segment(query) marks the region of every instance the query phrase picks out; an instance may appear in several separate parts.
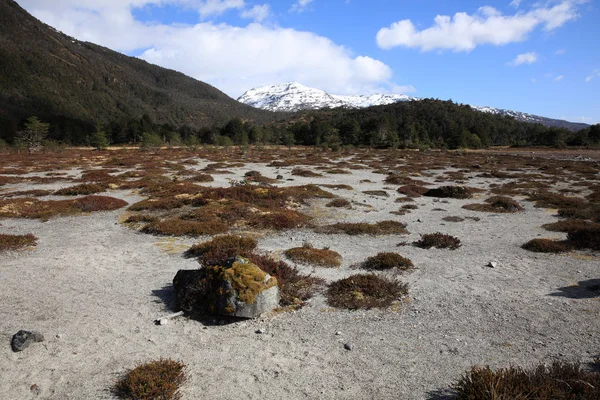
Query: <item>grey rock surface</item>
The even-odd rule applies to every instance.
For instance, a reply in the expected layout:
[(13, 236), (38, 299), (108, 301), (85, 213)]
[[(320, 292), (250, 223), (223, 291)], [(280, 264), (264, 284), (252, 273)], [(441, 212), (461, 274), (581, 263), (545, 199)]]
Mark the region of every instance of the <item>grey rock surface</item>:
[(35, 332), (20, 330), (12, 337), (11, 343), (11, 347), (14, 352), (19, 352), (24, 350), (31, 346), (31, 344), (44, 341), (44, 338), (42, 334)]

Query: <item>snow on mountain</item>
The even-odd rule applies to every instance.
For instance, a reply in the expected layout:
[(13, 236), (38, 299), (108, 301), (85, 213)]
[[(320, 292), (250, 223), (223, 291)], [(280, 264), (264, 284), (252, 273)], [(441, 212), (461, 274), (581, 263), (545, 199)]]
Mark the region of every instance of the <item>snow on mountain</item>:
[[(353, 96), (333, 95), (321, 90), (305, 86), (296, 82), (291, 82), (282, 84), (254, 88), (248, 91), (238, 98), (238, 101), (251, 106), (271, 111), (295, 112), (295, 111), (342, 107), (351, 108), (364, 108), (374, 106), (390, 104), (403, 101), (416, 101), (420, 99), (402, 94), (380, 94)], [(576, 130), (584, 128), (589, 125), (547, 118), (526, 113), (483, 106), (471, 106), (472, 108), (481, 112), (510, 116), (520, 121), (535, 123), (540, 123), (547, 126), (553, 126)]]
[(238, 101), (251, 106), (272, 111), (284, 111), (291, 112), (303, 110), (344, 107), (351, 108), (360, 108), (394, 103), (400, 101), (416, 100), (416, 99), (405, 95), (387, 94), (381, 94), (354, 96), (348, 96), (332, 95), (324, 91), (302, 85), (296, 82), (261, 87), (251, 89), (238, 98)]

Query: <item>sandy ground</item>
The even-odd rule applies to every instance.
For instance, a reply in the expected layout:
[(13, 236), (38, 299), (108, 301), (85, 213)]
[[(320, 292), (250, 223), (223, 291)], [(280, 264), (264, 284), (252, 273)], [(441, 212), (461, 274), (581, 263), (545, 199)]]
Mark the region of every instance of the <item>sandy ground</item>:
[[(325, 201), (314, 201), (307, 210), (323, 220), (368, 221), (391, 219), (407, 222), (410, 234), (373, 237), (317, 234), (307, 229), (262, 235), (258, 248), (278, 253), (307, 241), (316, 246), (327, 246), (343, 255), (343, 268), (327, 269), (298, 266), (303, 272), (311, 272), (332, 281), (358, 272), (349, 266), (381, 251), (396, 251), (410, 258), (418, 269), (400, 277), (410, 285), (410, 299), (394, 310), (348, 311), (330, 308), (319, 294), (298, 312), (284, 312), (227, 325), (207, 325), (181, 317), (164, 326), (155, 326), (152, 320), (169, 313), (173, 298), (171, 282), (177, 270), (197, 267), (196, 261), (183, 258), (180, 253), (199, 239), (170, 239), (141, 234), (119, 224), (123, 210), (76, 217), (55, 218), (47, 222), (1, 219), (0, 232), (15, 234), (34, 233), (40, 240), (34, 249), (0, 254), (0, 398), (5, 399), (111, 399), (110, 386), (121, 373), (139, 363), (163, 357), (181, 360), (187, 365), (188, 382), (182, 388), (183, 399), (435, 399), (471, 365), (507, 366), (511, 364), (528, 365), (556, 360), (589, 362), (600, 351), (599, 322), (600, 301), (572, 285), (599, 278), (599, 254), (585, 253), (554, 255), (530, 253), (519, 247), (531, 238), (563, 236), (545, 231), (539, 226), (557, 220), (551, 213), (519, 198), (527, 210), (518, 214), (493, 214), (468, 211), (460, 207), (474, 200), (416, 199), (419, 209), (401, 217), (388, 214), (402, 205), (393, 202), (398, 195), (390, 186), (390, 198), (367, 196), (360, 191), (384, 188), (383, 177), (366, 170), (354, 170), (351, 175), (332, 175), (325, 178), (297, 178), (283, 184), (322, 183), (346, 183), (355, 189), (334, 191), (337, 195), (370, 207), (356, 206), (351, 210), (333, 210), (322, 207)], [(398, 242), (418, 240), (420, 234), (439, 231), (459, 237), (464, 245), (455, 251), (396, 246)], [(20, 353), (10, 351), (10, 337), (20, 329), (37, 330), (47, 339)], [(271, 177), (280, 174), (289, 179), (291, 168), (275, 168), (249, 164), (230, 175), (215, 175), (214, 186), (228, 186), (228, 179), (241, 179), (243, 173), (254, 168)], [(441, 218), (451, 215), (480, 217), (481, 221), (445, 222)], [(132, 193), (110, 191), (110, 195), (134, 202), (141, 199)], [(468, 185), (485, 188), (493, 180), (471, 178)], [(5, 190), (23, 190), (23, 185), (9, 186)], [(34, 383), (41, 391), (36, 395), (29, 389)], [(490, 261), (498, 261), (498, 268), (486, 267)], [(344, 349), (345, 342), (353, 345), (352, 352)], [(358, 183), (367, 178), (374, 183)], [(200, 160), (198, 168), (208, 163)]]

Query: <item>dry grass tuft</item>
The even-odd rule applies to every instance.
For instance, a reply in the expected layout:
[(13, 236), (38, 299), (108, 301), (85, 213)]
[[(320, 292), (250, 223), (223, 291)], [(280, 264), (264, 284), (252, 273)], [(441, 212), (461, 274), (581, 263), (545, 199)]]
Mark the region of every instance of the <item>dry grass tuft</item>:
[(104, 192), (107, 188), (106, 185), (92, 183), (90, 184), (82, 184), (61, 189), (54, 192), (54, 195), (66, 196), (87, 195)]
[(362, 193), (373, 196), (385, 197), (389, 197), (389, 194), (384, 190), (366, 190), (368, 191), (363, 191)]
[(552, 223), (541, 226), (548, 231), (561, 232), (567, 232), (565, 233), (576, 231), (590, 227), (600, 227), (600, 224), (591, 222), (586, 220), (578, 219), (565, 219)]
[(533, 252), (550, 253), (559, 253), (568, 251), (569, 249), (568, 245), (563, 241), (559, 241), (548, 239), (541, 238), (537, 238), (530, 241), (522, 245), (522, 248)]
[(113, 394), (123, 399), (142, 400), (176, 400), (181, 398), (179, 391), (181, 385), (186, 381), (185, 370), (185, 365), (180, 362), (167, 359), (161, 359), (144, 364), (140, 364), (135, 368), (126, 372), (126, 374), (115, 383), (112, 389)]
[(386, 308), (390, 306), (395, 302), (408, 294), (408, 285), (399, 281), (389, 279), (377, 276), (373, 274), (359, 274), (331, 283), (326, 293), (328, 304), (334, 307), (352, 309)]
[(508, 197), (502, 196), (494, 196), (487, 199), (485, 204), (468, 204), (463, 206), (463, 208), (474, 211), (486, 212), (501, 213), (514, 213), (519, 212), (525, 210), (519, 203), (512, 199)]
[(343, 208), (351, 208), (351, 204), (348, 200), (339, 198), (337, 199), (335, 199), (325, 205), (328, 207)]
[(471, 198), (473, 195), (474, 189), (464, 186), (441, 186), (441, 187), (427, 190), (423, 195), (428, 197), (447, 198), (464, 199)]
[(411, 184), (408, 185), (405, 185), (398, 188), (397, 192), (405, 195), (409, 197), (410, 198), (417, 197), (421, 197), (431, 189), (422, 186)]
[(413, 244), (418, 247), (428, 249), (434, 247), (440, 249), (448, 249), (453, 250), (457, 249), (462, 245), (459, 239), (450, 235), (440, 233), (440, 232), (434, 233), (421, 235), (421, 239)]
[(441, 219), (444, 221), (449, 222), (463, 222), (465, 219), (461, 217), (457, 216), (447, 216)]
[(370, 270), (390, 270), (388, 269), (408, 270), (414, 268), (414, 265), (410, 259), (404, 257), (397, 253), (389, 252), (382, 252), (366, 259), (360, 266), (365, 269)]
[(185, 256), (190, 258), (195, 257), (201, 264), (205, 266), (223, 265), (230, 259), (236, 256), (248, 257), (257, 247), (257, 241), (253, 238), (235, 235), (224, 235), (215, 237), (209, 241), (194, 245), (185, 252)]
[(20, 235), (16, 235), (0, 234), (0, 252), (11, 250), (15, 250), (30, 246), (36, 245), (38, 239), (32, 234)]
[(306, 177), (322, 177), (323, 175), (314, 172), (306, 169), (298, 168), (294, 168), (291, 173), (291, 174), (295, 176)]
[(401, 234), (408, 234), (405, 224), (395, 221), (381, 221), (373, 224), (367, 223), (338, 223), (317, 228), (317, 232), (322, 233), (344, 233), (350, 235), (378, 235)]
[(339, 267), (341, 264), (342, 258), (340, 254), (332, 250), (326, 248), (320, 249), (313, 248), (308, 242), (301, 247), (299, 247), (288, 249), (284, 254), (293, 261), (299, 263), (303, 263), (323, 267)]
[(559, 194), (547, 192), (537, 192), (529, 194), (528, 199), (530, 201), (535, 201), (535, 207), (542, 208), (559, 208), (564, 209), (584, 207), (586, 202), (582, 199), (577, 197), (570, 197)]
[(32, 198), (19, 198), (8, 200), (0, 200), (0, 217), (15, 218), (23, 218), (47, 220), (52, 217), (58, 216), (75, 215), (83, 212), (106, 211), (116, 210), (127, 205), (127, 201), (107, 196), (87, 196), (81, 198), (70, 200), (46, 201), (42, 201)]
[(495, 371), (487, 367), (473, 367), (455, 383), (451, 387), (454, 393), (454, 398), (461, 400), (477, 400), (481, 399), (554, 400), (600, 399), (600, 373), (584, 371), (578, 363), (554, 362), (551, 366), (541, 365), (529, 370), (518, 367), (501, 368)]

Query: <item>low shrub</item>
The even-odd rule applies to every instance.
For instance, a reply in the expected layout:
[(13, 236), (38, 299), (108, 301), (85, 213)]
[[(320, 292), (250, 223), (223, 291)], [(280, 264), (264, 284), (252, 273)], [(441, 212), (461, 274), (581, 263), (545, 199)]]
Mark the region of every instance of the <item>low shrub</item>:
[(214, 182), (214, 179), (211, 175), (207, 174), (198, 173), (191, 176), (185, 179), (185, 181), (189, 182), (202, 183)]
[(582, 199), (577, 197), (570, 197), (559, 194), (548, 192), (536, 192), (528, 194), (528, 201), (535, 201), (535, 207), (542, 208), (549, 208), (553, 209), (566, 208), (574, 208), (585, 207), (586, 202)]
[(576, 231), (590, 227), (594, 227), (599, 228), (600, 224), (581, 219), (565, 219), (552, 223), (541, 226), (548, 231), (561, 232), (567, 232), (565, 233)]
[(194, 245), (185, 252), (184, 256), (189, 258), (196, 257), (201, 264), (205, 266), (222, 265), (230, 259), (236, 256), (248, 257), (257, 247), (257, 241), (253, 238), (235, 235), (224, 235), (215, 237), (209, 241)]
[(58, 216), (75, 215), (83, 212), (106, 211), (115, 210), (125, 206), (129, 203), (123, 200), (106, 196), (88, 196), (77, 199), (67, 200), (54, 200), (42, 201), (32, 198), (18, 198), (10, 200), (0, 200), (0, 217), (15, 218), (25, 218), (46, 220), (52, 217)]
[(344, 208), (348, 208), (351, 207), (351, 203), (348, 200), (339, 198), (337, 199), (335, 199), (325, 205), (328, 207)]
[(405, 195), (409, 197), (421, 197), (431, 189), (421, 186), (412, 184), (410, 185), (406, 185), (402, 186), (397, 189), (397, 192)]
[(225, 223), (216, 219), (211, 221), (201, 221), (185, 220), (178, 218), (170, 218), (161, 220), (149, 223), (141, 229), (141, 232), (155, 235), (174, 236), (189, 236), (194, 237), (206, 235), (214, 235), (227, 232), (229, 230), (229, 226)]
[(322, 177), (323, 175), (314, 172), (306, 169), (298, 168), (294, 168), (291, 173), (291, 174), (295, 176), (306, 177)]
[(384, 190), (366, 190), (368, 191), (363, 191), (362, 193), (373, 196), (385, 197), (389, 197), (389, 194)]
[(455, 398), (461, 400), (477, 400), (481, 399), (554, 400), (600, 399), (600, 373), (584, 371), (578, 363), (566, 363), (556, 361), (549, 366), (541, 365), (527, 370), (520, 367), (502, 368), (494, 371), (488, 367), (473, 367), (455, 383), (451, 387)]
[(83, 212), (110, 211), (114, 210), (119, 209), (128, 205), (126, 201), (112, 197), (106, 196), (87, 196), (77, 199), (73, 200), (74, 206)]
[(136, 214), (138, 215), (132, 215), (128, 217), (127, 218), (124, 222), (126, 223), (130, 223), (134, 224), (139, 223), (149, 223), (158, 221), (158, 218), (153, 216), (140, 214)]
[(253, 214), (248, 220), (248, 225), (255, 228), (264, 229), (284, 230), (297, 228), (305, 225), (310, 218), (306, 215), (293, 210), (282, 210), (259, 214)]
[(447, 216), (441, 219), (444, 221), (449, 222), (463, 222), (465, 219), (461, 217), (457, 216)]
[(427, 190), (423, 195), (428, 197), (447, 198), (463, 199), (472, 198), (474, 189), (464, 186), (440, 186), (442, 187)]
[(130, 211), (159, 210), (170, 210), (179, 208), (184, 206), (186, 202), (184, 198), (167, 197), (165, 198), (154, 198), (143, 200), (139, 202), (133, 204), (128, 208)]
[(123, 399), (146, 400), (174, 400), (182, 398), (179, 391), (182, 384), (186, 381), (185, 366), (182, 362), (175, 361), (168, 359), (160, 359), (160, 360), (138, 365), (133, 369), (126, 372), (124, 376), (117, 380), (112, 389), (113, 394)]
[(568, 232), (567, 238), (569, 243), (576, 248), (583, 249), (600, 250), (600, 227), (597, 223), (592, 226), (584, 227), (579, 229)]
[(488, 212), (503, 213), (514, 213), (519, 212), (525, 210), (519, 203), (512, 199), (508, 197), (502, 196), (494, 196), (485, 200), (485, 204), (468, 204), (463, 206), (463, 208), (474, 211)]
[(530, 241), (522, 245), (523, 249), (534, 252), (549, 253), (558, 253), (565, 252), (569, 250), (569, 248), (565, 242), (548, 239), (541, 238), (537, 238)]
[(448, 249), (453, 250), (457, 249), (462, 245), (459, 239), (450, 235), (440, 233), (439, 231), (435, 233), (421, 235), (421, 239), (413, 243), (418, 247), (428, 249), (434, 247), (440, 249)]
[(104, 192), (106, 190), (107, 186), (99, 184), (90, 183), (86, 184), (82, 184), (74, 186), (63, 188), (54, 192), (54, 195), (66, 196), (87, 195)]
[(15, 250), (30, 246), (34, 246), (37, 242), (37, 238), (33, 234), (19, 235), (0, 234), (0, 252), (10, 250)]
[(414, 268), (414, 265), (410, 259), (404, 257), (397, 253), (389, 252), (380, 252), (374, 256), (367, 258), (361, 265), (362, 268), (369, 270), (386, 270), (395, 268), (399, 270), (406, 270)]
[(598, 222), (600, 222), (600, 205), (596, 204), (589, 204), (576, 207), (566, 208), (562, 208), (558, 210), (558, 215), (565, 218), (569, 218), (586, 219)]
[(367, 223), (337, 223), (317, 228), (317, 232), (322, 233), (344, 233), (350, 235), (378, 235), (401, 234), (407, 234), (406, 225), (400, 222), (394, 221), (381, 221), (373, 224)]
[(285, 252), (286, 256), (295, 262), (302, 263), (324, 267), (339, 267), (341, 264), (341, 255), (334, 251), (326, 248), (320, 249), (313, 248), (311, 244), (304, 244), (303, 246), (289, 249)]
[(399, 281), (389, 279), (377, 276), (373, 274), (359, 274), (331, 283), (326, 293), (328, 304), (334, 307), (352, 309), (387, 308), (402, 297), (408, 294), (408, 285)]

